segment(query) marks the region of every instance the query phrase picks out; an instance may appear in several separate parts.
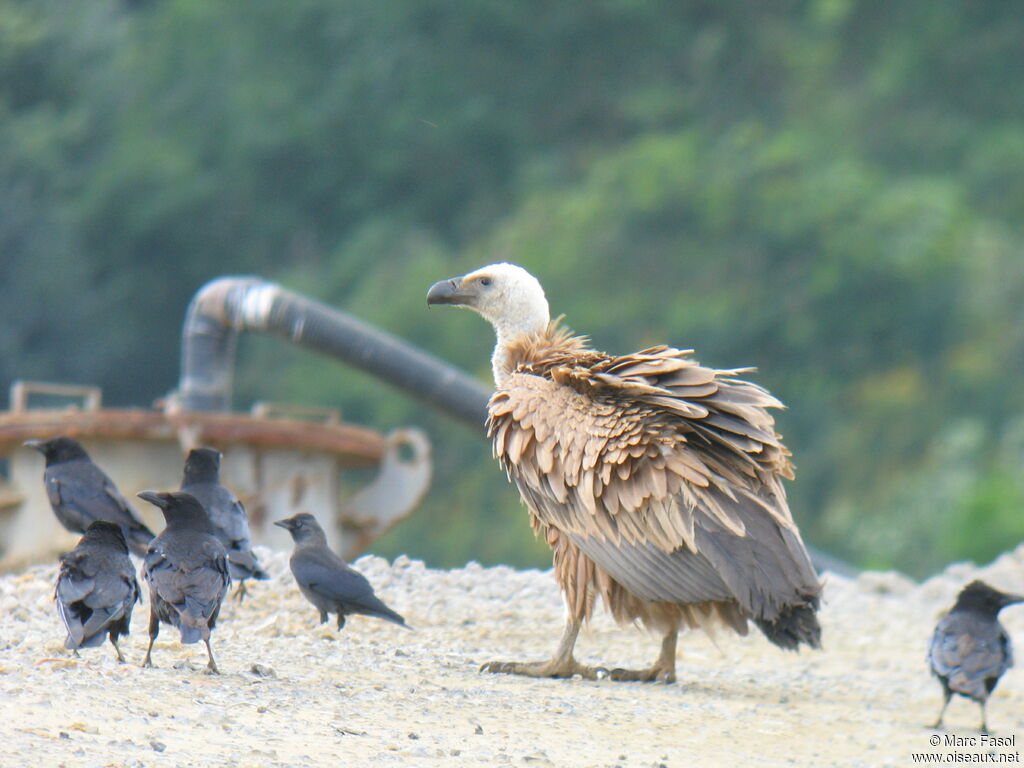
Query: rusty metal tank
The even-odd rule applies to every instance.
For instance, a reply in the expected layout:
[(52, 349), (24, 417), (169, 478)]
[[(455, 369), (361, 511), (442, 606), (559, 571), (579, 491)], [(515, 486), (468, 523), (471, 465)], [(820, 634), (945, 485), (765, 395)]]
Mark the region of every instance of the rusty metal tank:
[[(251, 413), (184, 412), (163, 408), (105, 409), (98, 388), (20, 381), (12, 387), (10, 410), (0, 414), (0, 568), (9, 569), (25, 563), (46, 559), (73, 546), (78, 536), (63, 529), (52, 514), (42, 481), (43, 461), (37, 452), (23, 446), (25, 439), (68, 435), (80, 441), (97, 464), (107, 472), (151, 528), (159, 531), (163, 524), (158, 510), (134, 498), (137, 491), (149, 488), (170, 489), (179, 487), (184, 456), (190, 448), (206, 444), (222, 450), (222, 482), (236, 492), (248, 511), (254, 542), (282, 549), (291, 548), (287, 533), (270, 522), (304, 511), (318, 517), (336, 549), (351, 558), (413, 510), (429, 486), (431, 468), (429, 443), (420, 429), (403, 428), (386, 435), (344, 421), (337, 409), (314, 409), (258, 403)], [(346, 471), (374, 469), (373, 479), (359, 490), (343, 492)]]

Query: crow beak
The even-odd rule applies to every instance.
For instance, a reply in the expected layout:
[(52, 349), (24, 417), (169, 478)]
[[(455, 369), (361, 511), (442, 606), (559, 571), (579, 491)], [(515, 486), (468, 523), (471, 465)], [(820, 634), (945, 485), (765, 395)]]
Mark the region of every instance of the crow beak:
[(137, 496), (142, 499), (156, 506), (161, 509), (165, 509), (167, 507), (166, 494), (159, 492), (148, 490), (138, 492)]
[(294, 528), (294, 523), (290, 518), (288, 519), (284, 519), (273, 522), (273, 525), (283, 528), (290, 531)]
[(45, 451), (44, 445), (45, 441), (36, 439), (32, 439), (24, 441), (23, 445), (34, 449), (42, 453)]
[(1005, 594), (1003, 602), (1004, 606), (1006, 606), (1020, 603), (1024, 603), (1024, 595), (1012, 594)]
[(462, 278), (457, 277), (439, 281), (431, 286), (427, 295), (427, 306), (438, 304), (461, 305), (471, 304), (476, 297), (474, 291), (464, 289)]

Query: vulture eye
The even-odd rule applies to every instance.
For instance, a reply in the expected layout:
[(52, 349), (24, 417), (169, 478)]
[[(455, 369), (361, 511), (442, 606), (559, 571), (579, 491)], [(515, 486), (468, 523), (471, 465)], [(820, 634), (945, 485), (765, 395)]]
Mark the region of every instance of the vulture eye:
[(492, 279), (489, 277), (481, 277), (479, 281), (481, 285), (486, 287), (492, 285)]

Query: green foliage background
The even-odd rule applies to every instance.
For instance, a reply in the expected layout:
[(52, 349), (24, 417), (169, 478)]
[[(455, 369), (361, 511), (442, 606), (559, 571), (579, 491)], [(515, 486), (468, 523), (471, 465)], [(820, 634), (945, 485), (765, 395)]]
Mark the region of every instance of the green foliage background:
[[(926, 574), (954, 558), (986, 559), (1024, 539), (1024, 158), (1024, 17), (1013, 3), (852, 0), (765, 2), (376, 0), (119, 0), (0, 0), (0, 379), (37, 378), (102, 384), (111, 404), (146, 404), (176, 383), (180, 324), (188, 299), (204, 281), (226, 273), (258, 274), (353, 312), (486, 377), (491, 332), (469, 313), (425, 312), (426, 286), (489, 261), (514, 260), (540, 276), (555, 311), (609, 352), (663, 342), (696, 347), (700, 360), (721, 367), (758, 365), (758, 378), (791, 406), (779, 419), (799, 468), (790, 499), (808, 541), (863, 565)], [(341, 405), (350, 420), (384, 429), (411, 422), (430, 430), (438, 469), (425, 507), (376, 546), (384, 555), (406, 552), (442, 566), (477, 560), (542, 566), (549, 556), (532, 538), (518, 499), (476, 435), (361, 375), (267, 339), (243, 342), (237, 402), (265, 399)]]

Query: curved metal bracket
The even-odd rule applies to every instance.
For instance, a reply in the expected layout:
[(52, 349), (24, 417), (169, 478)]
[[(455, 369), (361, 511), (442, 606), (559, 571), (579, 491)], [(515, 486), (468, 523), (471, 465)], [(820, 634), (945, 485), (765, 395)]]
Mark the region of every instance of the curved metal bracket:
[(377, 477), (369, 484), (341, 504), (338, 523), (342, 531), (342, 539), (345, 544), (344, 559), (352, 560), (366, 549), (372, 542), (412, 512), (427, 492), (432, 474), (431, 447), (426, 434), (419, 429), (408, 427), (394, 430), (386, 438), (386, 448)]

